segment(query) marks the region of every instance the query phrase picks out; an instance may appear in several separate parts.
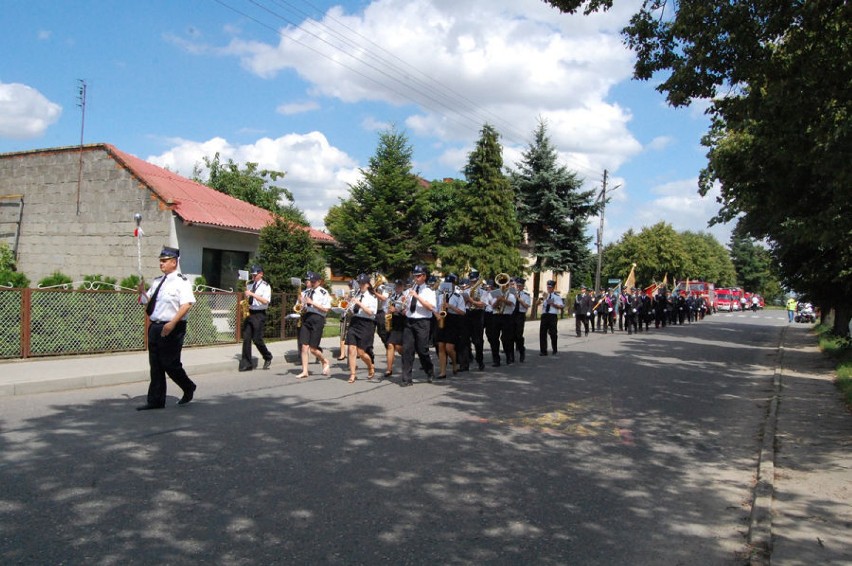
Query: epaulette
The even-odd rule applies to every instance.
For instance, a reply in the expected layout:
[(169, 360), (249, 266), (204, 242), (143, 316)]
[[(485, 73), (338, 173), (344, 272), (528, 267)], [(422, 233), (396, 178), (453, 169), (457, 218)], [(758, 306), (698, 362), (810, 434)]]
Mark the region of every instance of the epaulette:
[(178, 273), (177, 276), (182, 279), (186, 281), (187, 280), (188, 280), (186, 276), (181, 273)]
[(318, 290), (321, 294), (328, 294), (328, 293), (325, 288), (321, 287), (319, 287)]
[(560, 295), (558, 291), (553, 291), (552, 294), (557, 296), (561, 296)]

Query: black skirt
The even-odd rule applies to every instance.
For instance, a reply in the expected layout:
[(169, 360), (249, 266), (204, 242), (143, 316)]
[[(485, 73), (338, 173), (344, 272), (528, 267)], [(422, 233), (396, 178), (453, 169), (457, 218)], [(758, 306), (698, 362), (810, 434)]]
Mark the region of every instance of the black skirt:
[(360, 349), (368, 349), (373, 343), (375, 331), (375, 323), (374, 319), (354, 316), (351, 321), (345, 340), (345, 345), (354, 345)]

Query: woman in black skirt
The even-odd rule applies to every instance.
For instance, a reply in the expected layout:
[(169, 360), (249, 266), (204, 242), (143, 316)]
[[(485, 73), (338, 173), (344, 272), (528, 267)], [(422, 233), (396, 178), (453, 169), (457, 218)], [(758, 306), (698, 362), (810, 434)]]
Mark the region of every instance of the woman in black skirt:
[(375, 374), (375, 367), (367, 351), (373, 344), (375, 332), (375, 316), (377, 309), (377, 299), (373, 291), (369, 275), (360, 273), (356, 280), (360, 289), (356, 295), (350, 299), (351, 322), (345, 340), (348, 349), (349, 367), (350, 372), (349, 383), (354, 383), (356, 379), (356, 369), (357, 359), (361, 359), (368, 367), (368, 380), (372, 380)]
[(441, 302), (439, 308), (440, 312), (446, 312), (443, 323), (439, 323), (436, 340), (437, 344), (439, 363), (439, 372), (438, 379), (445, 379), (448, 357), (452, 364), (453, 375), (457, 373), (456, 345), (459, 341), (461, 332), (461, 326), (464, 322), (464, 317), (466, 310), (463, 296), (457, 291), (456, 284), (458, 280), (456, 275), (450, 274), (445, 279), (444, 292), (440, 292)]

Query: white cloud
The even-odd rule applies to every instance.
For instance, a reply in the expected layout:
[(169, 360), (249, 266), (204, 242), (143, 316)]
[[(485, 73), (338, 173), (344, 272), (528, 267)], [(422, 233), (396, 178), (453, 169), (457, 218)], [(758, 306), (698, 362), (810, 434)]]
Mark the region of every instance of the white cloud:
[(43, 135), (47, 128), (56, 122), (60, 117), (62, 110), (61, 106), (50, 101), (37, 90), (27, 85), (16, 83), (0, 83), (0, 137), (16, 139), (24, 139), (35, 138)]
[(186, 176), (191, 176), (194, 166), (201, 163), (204, 156), (211, 157), (218, 152), (222, 161), (233, 159), (236, 163), (256, 162), (262, 168), (286, 172), (282, 184), (293, 193), (296, 204), (305, 214), (312, 226), (322, 229), (324, 218), (329, 208), (348, 196), (349, 186), (360, 178), (358, 167), (354, 160), (344, 152), (330, 145), (325, 136), (317, 131), (305, 134), (289, 134), (275, 139), (264, 137), (251, 144), (234, 145), (219, 136), (203, 142), (187, 140), (172, 140), (173, 148), (157, 156), (147, 157), (148, 161)]
[(612, 86), (631, 77), (632, 56), (618, 35), (631, 9), (620, 6), (607, 13), (589, 17), (568, 17), (537, 0), (470, 0), (466, 2), (446, 2), (434, 0), (374, 0), (359, 14), (345, 14), (340, 6), (332, 8), (321, 18), (283, 27), (276, 45), (237, 37), (217, 52), (239, 57), (244, 67), (260, 77), (272, 78), (284, 70), (293, 70), (311, 84), (311, 92), (348, 102), (380, 101), (397, 105), (415, 103), (418, 108), (404, 123), (413, 133), (455, 143), (473, 143), (482, 124), (490, 122), (503, 134), (506, 144), (523, 145), (541, 115), (553, 121), (554, 141), (567, 152), (590, 153), (587, 163), (594, 169), (616, 166), (642, 149), (626, 127), (630, 113), (604, 100)]
[(668, 222), (677, 231), (699, 231), (712, 233), (723, 246), (728, 244), (733, 227), (733, 222), (709, 227), (708, 222), (720, 210), (716, 199), (719, 194), (718, 188), (713, 189), (708, 195), (703, 197), (698, 194), (698, 178), (690, 178), (665, 183), (651, 188), (652, 198), (640, 203), (630, 200), (608, 207), (606, 212), (605, 241), (610, 242), (617, 240), (627, 229), (632, 228), (637, 231), (660, 222)]
[(41, 41), (45, 41), (50, 39), (53, 33), (49, 30), (39, 30), (37, 33), (37, 39)]
[(304, 102), (299, 102), (283, 104), (279, 105), (276, 110), (279, 114), (288, 115), (293, 115), (311, 111), (320, 108), (320, 105), (315, 101), (308, 101)]

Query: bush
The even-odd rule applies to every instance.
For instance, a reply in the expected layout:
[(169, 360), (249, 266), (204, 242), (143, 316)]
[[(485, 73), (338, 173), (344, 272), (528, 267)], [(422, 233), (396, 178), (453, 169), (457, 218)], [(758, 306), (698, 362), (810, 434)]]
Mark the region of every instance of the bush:
[(72, 279), (68, 276), (58, 271), (54, 271), (50, 276), (46, 277), (39, 281), (38, 286), (41, 288), (58, 286), (59, 285), (67, 285), (73, 283)]
[(120, 281), (119, 286), (126, 289), (130, 289), (137, 290), (139, 285), (140, 279), (138, 275), (132, 275)]
[(16, 265), (13, 252), (12, 250), (6, 242), (0, 242), (0, 272), (12, 271), (12, 272), (16, 271)]
[(10, 286), (14, 288), (24, 288), (29, 287), (30, 283), (29, 279), (22, 273), (9, 270), (0, 270), (0, 286)]

